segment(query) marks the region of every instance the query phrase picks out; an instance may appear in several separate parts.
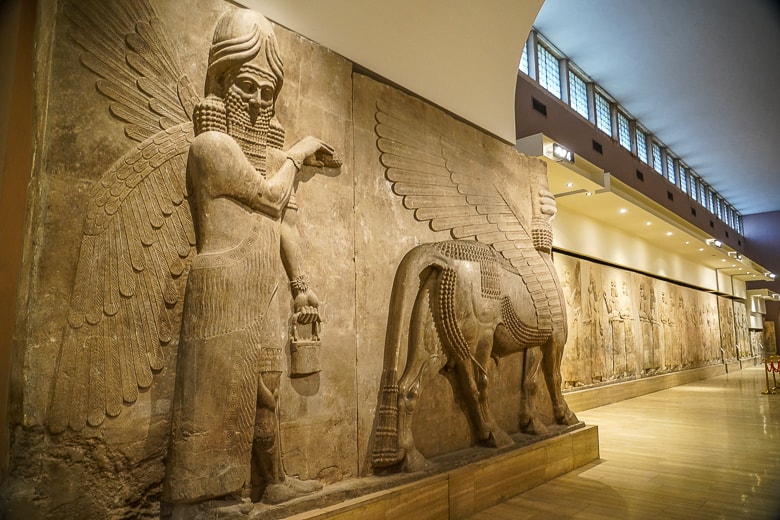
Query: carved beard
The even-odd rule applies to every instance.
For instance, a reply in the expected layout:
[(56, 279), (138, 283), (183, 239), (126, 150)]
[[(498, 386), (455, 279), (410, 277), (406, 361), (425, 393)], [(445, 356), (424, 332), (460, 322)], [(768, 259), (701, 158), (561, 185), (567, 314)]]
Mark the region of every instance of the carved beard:
[(227, 134), (234, 138), (251, 163), (257, 171), (264, 175), (266, 174), (266, 150), (271, 119), (273, 115), (273, 107), (261, 109), (253, 122), (250, 113), (249, 103), (243, 100), (238, 92), (230, 87), (225, 97), (226, 118)]

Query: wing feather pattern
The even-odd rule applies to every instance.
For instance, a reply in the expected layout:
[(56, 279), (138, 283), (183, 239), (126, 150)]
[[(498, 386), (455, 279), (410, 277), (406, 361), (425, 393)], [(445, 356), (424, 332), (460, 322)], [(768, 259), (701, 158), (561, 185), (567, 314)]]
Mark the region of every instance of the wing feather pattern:
[(184, 284), (196, 242), (186, 193), (179, 192), (185, 185), (185, 160), (193, 135), (191, 123), (187, 122), (157, 134), (136, 146), (117, 161), (93, 188), (86, 213), (81, 247), (49, 417), (50, 430), (57, 433), (68, 427), (78, 431), (86, 424), (97, 426), (108, 416), (118, 416), (125, 403), (134, 403), (140, 390), (152, 385), (153, 374), (165, 368), (164, 348), (178, 335)]
[(534, 303), (538, 330), (550, 330), (554, 322), (566, 321), (556, 287), (553, 269), (535, 248), (532, 236), (521, 217), (517, 215), (491, 179), (483, 174), (484, 168), (462, 150), (446, 141), (444, 136), (408, 116), (393, 113), (391, 106), (380, 99), (377, 104), (375, 129), (381, 164), (385, 167), (386, 175), (394, 193), (402, 197), (404, 206), (413, 211), (417, 221), (427, 221), (433, 231), (449, 231), (453, 238), (473, 240), (488, 244), (517, 270)]
[(125, 123), (125, 133), (129, 138), (139, 142), (145, 141), (159, 132), (190, 120), (193, 108), (197, 101), (197, 95), (174, 52), (175, 48), (167, 36), (162, 24), (154, 10), (145, 0), (84, 0), (70, 5), (70, 16), (73, 23), (71, 38), (86, 51), (81, 56), (81, 63), (100, 78), (96, 82), (97, 90), (111, 101), (108, 109), (112, 115)]
[(450, 231), (453, 238), (477, 240), (491, 245), (511, 263), (525, 264), (515, 252), (530, 249), (531, 254), (536, 255), (530, 236), (522, 221), (516, 216), (492, 181), (481, 173), (481, 167), (464, 152), (446, 142), (445, 138), (418, 121), (393, 112), (383, 101), (378, 100), (375, 129), (381, 164), (385, 167), (386, 177), (391, 184), (394, 193), (402, 197), (404, 206), (414, 211), (418, 220), (427, 221), (433, 231)]

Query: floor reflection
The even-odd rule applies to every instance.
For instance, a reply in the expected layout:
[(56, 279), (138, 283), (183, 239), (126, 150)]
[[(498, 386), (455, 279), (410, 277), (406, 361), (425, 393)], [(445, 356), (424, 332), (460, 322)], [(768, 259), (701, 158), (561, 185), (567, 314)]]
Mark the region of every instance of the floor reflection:
[(601, 460), (588, 465), (473, 516), (471, 520), (534, 519), (557, 518), (586, 519), (609, 518), (632, 519), (658, 518), (671, 519), (726, 519), (741, 518), (777, 520), (780, 516), (780, 394), (765, 396), (765, 371), (762, 365), (579, 413), (579, 417), (587, 423), (599, 425)]

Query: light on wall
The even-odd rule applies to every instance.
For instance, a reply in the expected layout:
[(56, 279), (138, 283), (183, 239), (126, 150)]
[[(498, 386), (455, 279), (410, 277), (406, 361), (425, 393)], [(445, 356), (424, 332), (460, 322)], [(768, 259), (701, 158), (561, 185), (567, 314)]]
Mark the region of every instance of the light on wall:
[(564, 160), (568, 162), (574, 162), (574, 155), (571, 151), (556, 143), (553, 143), (553, 149), (552, 147), (553, 157), (560, 160)]
[(735, 251), (731, 251), (727, 254), (731, 257), (739, 261), (741, 261), (743, 257), (741, 254)]
[(722, 248), (723, 244), (720, 240), (714, 239), (709, 239), (705, 240), (706, 244), (717, 248)]

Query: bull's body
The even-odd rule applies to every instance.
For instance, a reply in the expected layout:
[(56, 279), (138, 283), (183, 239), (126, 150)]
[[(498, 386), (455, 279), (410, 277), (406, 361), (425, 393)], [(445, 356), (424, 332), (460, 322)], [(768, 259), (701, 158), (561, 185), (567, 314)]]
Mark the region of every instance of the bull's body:
[[(578, 421), (566, 404), (561, 392), (560, 364), (567, 333), (562, 294), (549, 256), (534, 251), (527, 268), (520, 270), (513, 267), (490, 246), (470, 241), (450, 241), (418, 246), (408, 252), (397, 269), (391, 299), (385, 349), (384, 369), (373, 457), (374, 467), (396, 467), (414, 471), (424, 468), (428, 462), (416, 449), (411, 427), (415, 405), (427, 381), (447, 364), (456, 372), (476, 435), (481, 442), (500, 447), (513, 443), (511, 439), (497, 424), (488, 405), (488, 367), (491, 360), (536, 347), (542, 350), (542, 371), (551, 397), (555, 421), (560, 424), (573, 424)], [(527, 433), (543, 433), (547, 428), (534, 415), (535, 381), (540, 362), (539, 356), (531, 356), (534, 362), (527, 364), (521, 389), (520, 428)], [(398, 375), (403, 333), (408, 322), (409, 331), (406, 364), (399, 380)], [(427, 328), (430, 336), (431, 317), (438, 341), (425, 340)]]

